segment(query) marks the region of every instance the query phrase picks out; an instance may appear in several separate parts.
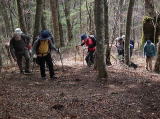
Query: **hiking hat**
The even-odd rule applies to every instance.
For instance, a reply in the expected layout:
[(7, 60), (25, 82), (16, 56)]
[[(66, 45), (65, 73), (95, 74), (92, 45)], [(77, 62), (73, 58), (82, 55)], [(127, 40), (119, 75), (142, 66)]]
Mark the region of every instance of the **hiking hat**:
[(45, 39), (50, 37), (50, 34), (48, 30), (44, 30), (40, 32), (42, 33), (40, 35), (42, 39)]
[(151, 40), (147, 40), (147, 44), (151, 44)]
[(16, 28), (15, 31), (16, 34), (22, 34), (23, 33), (20, 28)]
[(118, 40), (119, 41), (123, 41), (123, 38), (119, 37)]
[(81, 36), (81, 40), (83, 40), (87, 38), (87, 36), (88, 35), (84, 34), (82, 35)]
[(123, 40), (125, 37), (125, 35), (122, 35)]

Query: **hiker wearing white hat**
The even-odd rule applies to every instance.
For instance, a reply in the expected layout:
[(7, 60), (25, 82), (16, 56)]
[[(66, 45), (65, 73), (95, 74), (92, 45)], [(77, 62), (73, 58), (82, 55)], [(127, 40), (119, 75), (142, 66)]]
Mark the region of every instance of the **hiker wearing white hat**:
[(23, 33), (21, 29), (20, 28), (16, 28), (15, 31), (15, 33), (20, 34), (22, 34)]
[[(17, 61), (18, 66), (20, 71), (20, 73), (30, 73), (29, 68), (30, 61), (28, 60), (30, 60), (29, 51), (31, 48), (30, 41), (30, 37), (29, 37), (22, 32), (20, 28), (16, 28), (13, 36), (10, 41), (10, 51), (14, 60)], [(22, 60), (23, 56), (25, 59), (25, 68), (23, 71)]]

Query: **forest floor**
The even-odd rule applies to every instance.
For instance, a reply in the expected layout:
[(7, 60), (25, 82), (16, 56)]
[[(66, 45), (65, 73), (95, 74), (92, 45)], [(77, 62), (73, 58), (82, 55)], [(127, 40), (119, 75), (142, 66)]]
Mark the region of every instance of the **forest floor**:
[(41, 80), (38, 67), (35, 69), (33, 75), (25, 75), (19, 74), (18, 70), (14, 67), (7, 70), (0, 76), (0, 119), (160, 119), (160, 75), (145, 70), (145, 59), (139, 58), (138, 62), (139, 66), (135, 71), (133, 68), (129, 68), (117, 62), (113, 62), (113, 64), (107, 68), (108, 72), (108, 76), (107, 83), (99, 82), (96, 77), (97, 72), (91, 66), (90, 68), (83, 64), (81, 60), (74, 61), (74, 58), (64, 59), (64, 67), (65, 71), (62, 72), (60, 63), (61, 62), (57, 63), (57, 68), (56, 75), (58, 79), (54, 81), (48, 80)]

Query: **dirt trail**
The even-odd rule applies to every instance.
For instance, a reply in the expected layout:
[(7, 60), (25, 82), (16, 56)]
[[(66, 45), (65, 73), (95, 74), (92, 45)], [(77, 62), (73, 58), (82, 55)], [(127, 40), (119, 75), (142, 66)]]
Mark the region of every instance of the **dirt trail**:
[(0, 79), (0, 118), (5, 119), (5, 118), (9, 119), (156, 119), (160, 118), (160, 75), (148, 72), (142, 69), (142, 65), (140, 63), (139, 69), (135, 70), (131, 68), (129, 69), (123, 65), (119, 64), (114, 64), (108, 68), (108, 72), (109, 76), (106, 84), (102, 84), (96, 80), (96, 71), (94, 71), (92, 67), (83, 66), (83, 62), (77, 61), (75, 64), (74, 59), (69, 59), (64, 61), (64, 67), (66, 71), (62, 72), (60, 63), (58, 63), (58, 68), (56, 72), (58, 79), (54, 81), (46, 80), (47, 81), (40, 80), (39, 74), (39, 70), (37, 68), (34, 74), (29, 76), (20, 75), (18, 72), (8, 70)]

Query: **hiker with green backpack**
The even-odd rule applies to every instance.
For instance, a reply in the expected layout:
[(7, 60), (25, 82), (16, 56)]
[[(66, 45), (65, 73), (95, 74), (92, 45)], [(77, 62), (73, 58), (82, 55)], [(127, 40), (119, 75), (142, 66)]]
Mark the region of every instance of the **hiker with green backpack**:
[(42, 30), (40, 34), (36, 41), (34, 42), (32, 51), (33, 57), (34, 58), (38, 59), (37, 60), (38, 65), (40, 65), (41, 78), (44, 80), (46, 79), (45, 67), (45, 63), (46, 63), (49, 69), (50, 77), (51, 80), (55, 80), (56, 79), (55, 74), (53, 67), (53, 65), (51, 55), (51, 51), (52, 49), (59, 53), (59, 50), (55, 47), (53, 42), (52, 39), (54, 37), (51, 37), (50, 32), (47, 30)]
[(145, 44), (144, 45), (144, 55), (146, 58), (146, 70), (147, 70), (150, 71), (148, 70), (152, 71), (152, 62), (153, 58), (156, 54), (156, 49), (155, 45), (150, 41), (152, 40), (147, 40)]

